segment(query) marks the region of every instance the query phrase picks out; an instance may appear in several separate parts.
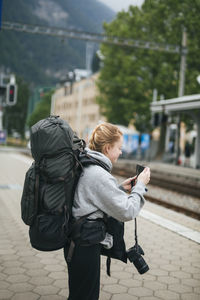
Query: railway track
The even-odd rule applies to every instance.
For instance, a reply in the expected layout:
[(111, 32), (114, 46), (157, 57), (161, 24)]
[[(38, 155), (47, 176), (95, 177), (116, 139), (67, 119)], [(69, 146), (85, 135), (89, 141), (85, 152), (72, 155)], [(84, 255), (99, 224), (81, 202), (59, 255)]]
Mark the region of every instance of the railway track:
[(182, 207), (168, 202), (158, 198), (146, 195), (145, 198), (149, 201), (170, 209), (175, 211), (186, 215), (195, 219), (200, 220), (200, 212), (196, 212), (185, 207)]
[[(181, 172), (177, 173), (177, 167), (167, 165), (166, 169), (160, 169), (156, 164), (150, 165), (151, 171), (151, 184), (157, 186), (158, 186), (188, 195), (196, 197), (200, 199), (200, 170), (193, 170), (198, 172), (198, 176), (192, 174), (192, 170), (190, 173), (184, 173), (185, 169), (180, 167), (180, 171)], [(131, 177), (135, 175), (136, 163), (129, 161), (123, 161), (123, 160), (116, 163), (113, 168), (113, 173), (120, 176), (125, 177)]]
[[(166, 175), (161, 172), (156, 174), (152, 170), (150, 183), (148, 186), (148, 192), (144, 197), (149, 201), (186, 215), (198, 220), (200, 220), (200, 189), (196, 187), (197, 181), (190, 178), (190, 183), (189, 188), (185, 189), (183, 188), (183, 184), (181, 176), (175, 176), (175, 174)], [(117, 177), (121, 183), (125, 178), (130, 177), (134, 175), (133, 168), (129, 168), (125, 167), (121, 168), (118, 164), (118, 166), (113, 168), (113, 175)], [(163, 180), (166, 183), (162, 184)]]

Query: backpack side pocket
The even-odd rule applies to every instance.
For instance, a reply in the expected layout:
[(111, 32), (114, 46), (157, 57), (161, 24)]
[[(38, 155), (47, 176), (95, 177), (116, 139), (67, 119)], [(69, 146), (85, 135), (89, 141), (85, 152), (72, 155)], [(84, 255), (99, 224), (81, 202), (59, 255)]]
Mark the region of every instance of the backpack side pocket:
[(33, 163), (32, 165), (26, 173), (25, 179), (22, 196), (21, 199), (21, 217), (23, 221), (25, 224), (30, 226), (33, 222), (37, 209), (35, 206), (35, 182), (36, 178), (35, 169), (35, 164)]

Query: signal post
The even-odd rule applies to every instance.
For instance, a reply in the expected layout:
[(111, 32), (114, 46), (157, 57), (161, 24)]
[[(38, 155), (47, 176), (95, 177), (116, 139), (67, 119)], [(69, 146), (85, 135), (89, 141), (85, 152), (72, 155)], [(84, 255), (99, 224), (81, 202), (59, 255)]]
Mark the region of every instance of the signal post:
[(15, 75), (11, 74), (12, 75), (6, 75), (2, 73), (0, 73), (0, 144), (5, 144), (6, 142), (6, 130), (3, 130), (3, 108), (7, 106), (12, 106), (16, 104), (17, 102), (17, 87), (16, 82)]

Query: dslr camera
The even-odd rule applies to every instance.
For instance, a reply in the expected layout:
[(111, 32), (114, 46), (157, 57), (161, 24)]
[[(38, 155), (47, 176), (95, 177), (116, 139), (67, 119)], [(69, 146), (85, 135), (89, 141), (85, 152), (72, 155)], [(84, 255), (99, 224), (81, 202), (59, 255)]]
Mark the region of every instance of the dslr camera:
[(142, 274), (146, 273), (149, 269), (149, 267), (143, 258), (142, 255), (144, 255), (144, 252), (142, 248), (137, 244), (134, 245), (134, 246), (127, 250), (127, 256), (130, 262), (132, 262), (140, 274)]

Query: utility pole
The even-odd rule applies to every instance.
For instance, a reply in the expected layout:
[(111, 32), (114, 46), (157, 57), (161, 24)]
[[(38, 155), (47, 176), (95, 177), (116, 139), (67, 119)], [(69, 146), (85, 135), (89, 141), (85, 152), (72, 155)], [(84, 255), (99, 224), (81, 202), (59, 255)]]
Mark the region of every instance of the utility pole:
[[(187, 42), (187, 36), (186, 29), (184, 26), (182, 36), (181, 56), (180, 69), (179, 78), (178, 97), (180, 97), (184, 96), (185, 82), (185, 76), (186, 64), (186, 60), (187, 48), (186, 50)], [(180, 113), (178, 113), (177, 118), (177, 125), (176, 144), (176, 162), (177, 166), (179, 164), (180, 148)]]

